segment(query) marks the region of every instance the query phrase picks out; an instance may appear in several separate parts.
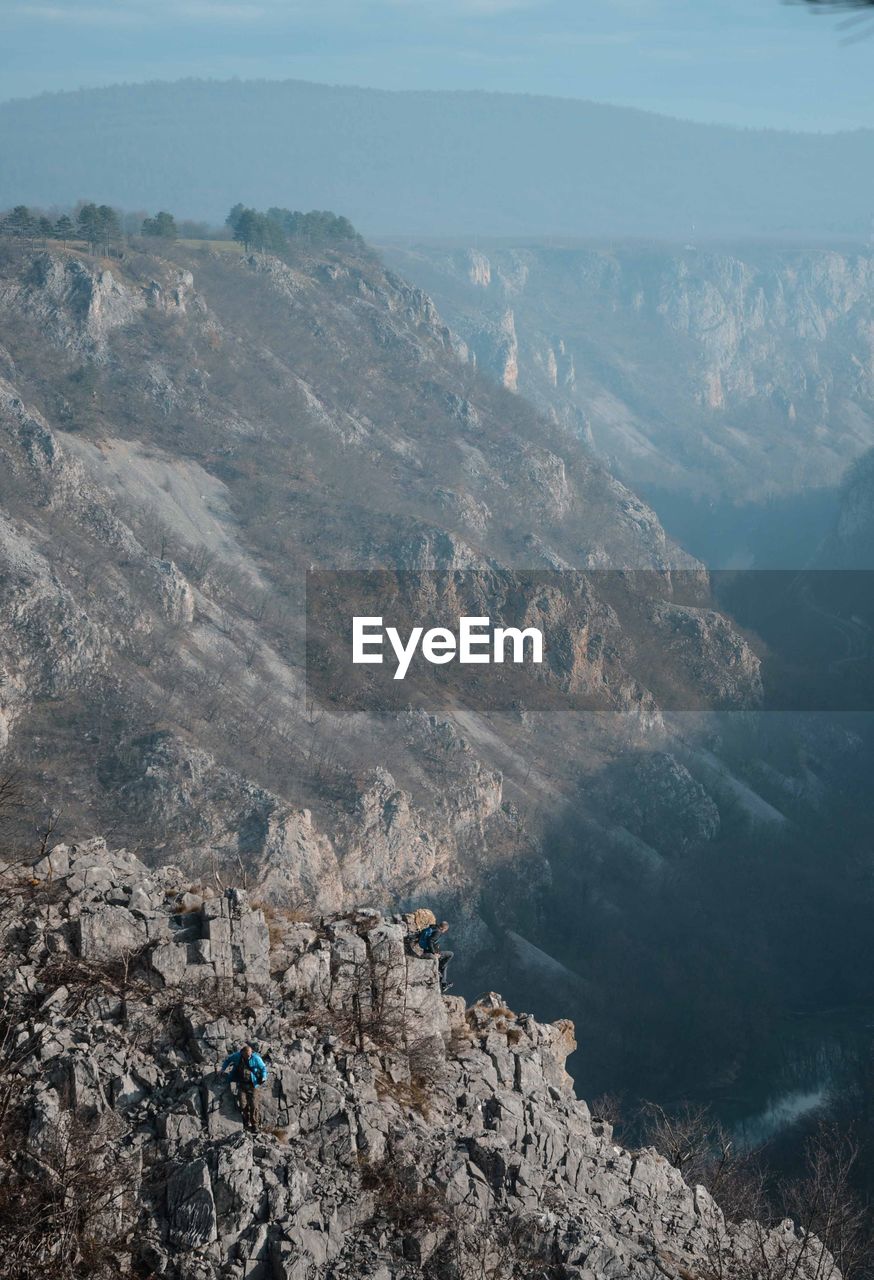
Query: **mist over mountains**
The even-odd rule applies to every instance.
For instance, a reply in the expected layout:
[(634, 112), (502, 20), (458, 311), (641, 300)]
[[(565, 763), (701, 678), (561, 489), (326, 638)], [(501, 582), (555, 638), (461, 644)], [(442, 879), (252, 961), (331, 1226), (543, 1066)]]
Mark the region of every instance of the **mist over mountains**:
[(871, 317), (874, 259), (868, 246), (729, 243), (710, 245), (494, 243), (480, 236), (476, 247), (425, 240), (383, 241), (383, 253), (396, 269), (428, 292), (455, 333), (463, 337), (479, 366), (578, 435), (622, 481), (649, 500), (675, 539), (709, 565), (803, 566), (836, 519), (839, 486), (848, 466), (874, 446), (874, 325)]
[(619, 236), (678, 238), (736, 235), (796, 237), (866, 237), (874, 204), (874, 134), (865, 130), (831, 135), (755, 131), (685, 122), (645, 112), (582, 101), (475, 92), (393, 92), (301, 82), (185, 81), (86, 90), (0, 104), (0, 206), (21, 201), (46, 205), (67, 202), (84, 193), (123, 207), (172, 207), (178, 215), (222, 219), (244, 189), (254, 204), (341, 208), (365, 234)]

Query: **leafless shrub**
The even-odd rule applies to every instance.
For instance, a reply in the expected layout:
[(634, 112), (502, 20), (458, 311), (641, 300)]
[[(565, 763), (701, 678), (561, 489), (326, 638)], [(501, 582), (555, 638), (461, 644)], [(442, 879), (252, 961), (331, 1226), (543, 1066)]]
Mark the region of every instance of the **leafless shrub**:
[(226, 1018), (232, 1021), (243, 1021), (250, 1006), (246, 993), (229, 977), (217, 977), (202, 982), (187, 995), (186, 1004), (189, 1011), (196, 1010), (212, 1018)]
[[(703, 1107), (684, 1105), (673, 1115), (652, 1103), (647, 1104), (648, 1140), (682, 1172), (687, 1182), (705, 1185), (730, 1223), (745, 1223), (754, 1245), (755, 1263), (739, 1262), (733, 1245), (717, 1221), (712, 1228), (708, 1249), (708, 1267), (701, 1280), (824, 1280), (870, 1280), (874, 1245), (870, 1208), (853, 1189), (853, 1174), (859, 1158), (859, 1144), (832, 1125), (822, 1124), (807, 1144), (805, 1174), (769, 1192), (765, 1171), (755, 1152), (736, 1151), (726, 1132)], [(776, 1223), (789, 1217), (796, 1225), (795, 1237), (784, 1248), (776, 1249), (769, 1234)]]
[(781, 1187), (780, 1208), (799, 1224), (809, 1253), (814, 1255), (816, 1280), (831, 1280), (827, 1263), (817, 1255), (817, 1238), (825, 1244), (845, 1280), (855, 1280), (871, 1276), (874, 1263), (874, 1230), (871, 1219), (871, 1206), (854, 1190), (853, 1180), (860, 1153), (858, 1141), (834, 1125), (823, 1122), (806, 1144), (804, 1174)]
[(621, 1127), (623, 1119), (621, 1101), (617, 1095), (609, 1093), (603, 1093), (591, 1101), (590, 1110), (593, 1120), (608, 1123), (614, 1130)]
[(4, 1123), (4, 1154), (0, 1155), (0, 1255), (3, 1259), (3, 1274), (11, 1280), (30, 1280), (37, 1275), (50, 1275), (58, 1280), (116, 1280), (123, 1257), (129, 1253), (135, 1222), (134, 1206), (128, 1204), (133, 1178), (119, 1144), (115, 1117), (105, 1115), (90, 1123), (68, 1111), (42, 1131), (38, 1152), (27, 1148), (23, 1126), (14, 1134), (8, 1115)]
[(406, 1029), (404, 1000), (405, 984), (402, 973), (395, 970), (390, 956), (375, 957), (368, 954), (357, 960), (345, 963), (342, 983), (343, 995), (342, 1006), (320, 1011), (319, 1016), (326, 1029), (361, 1052), (374, 1046), (399, 1053), (406, 1052)]
[(442, 1246), (435, 1254), (424, 1272), (432, 1280), (547, 1280), (562, 1273), (551, 1265), (548, 1257), (539, 1256), (536, 1238), (528, 1229), (529, 1225), (523, 1220), (500, 1216), (493, 1211), (483, 1221), (478, 1213), (467, 1211), (463, 1205), (453, 1209), (449, 1216), (449, 1228)]
[(16, 769), (11, 769), (0, 774), (0, 821), (5, 819), (22, 805), (24, 797), (20, 771)]
[(433, 1099), (432, 1090), (427, 1077), (417, 1072), (411, 1072), (407, 1078), (396, 1079), (384, 1072), (377, 1078), (376, 1087), (380, 1099), (390, 1098), (400, 1106), (417, 1112), (426, 1120), (430, 1118)]
[(53, 808), (49, 812), (44, 820), (38, 829), (39, 845), (39, 857), (42, 858), (46, 855), (48, 848), (57, 829), (61, 816), (61, 812)]
[(191, 581), (198, 585), (203, 585), (215, 561), (215, 553), (202, 543), (182, 553), (180, 560), (182, 570)]
[[(34, 1048), (34, 1040), (32, 1036), (21, 1039), (19, 1035), (19, 1024), (14, 1016), (11, 998), (8, 993), (3, 996), (3, 1006), (0, 1012), (0, 1138), (4, 1134), (6, 1122), (14, 1099), (20, 1087), (19, 1069), (30, 1056)], [(2, 1155), (0, 1155), (0, 1168), (2, 1168)]]
[(128, 951), (117, 957), (100, 961), (84, 960), (70, 953), (63, 953), (50, 961), (40, 969), (40, 1000), (55, 992), (64, 992), (63, 1007), (66, 1016), (72, 1016), (89, 1000), (101, 993), (127, 1000), (137, 997), (154, 997), (154, 988), (137, 973), (138, 966), (149, 950), (148, 945), (136, 950)]
[(436, 1186), (423, 1178), (415, 1166), (399, 1162), (393, 1158), (387, 1158), (382, 1162), (362, 1165), (361, 1182), (362, 1188), (375, 1193), (374, 1217), (390, 1224), (395, 1230), (405, 1233), (431, 1228), (446, 1227), (450, 1221), (445, 1199)]
[(654, 1147), (680, 1172), (688, 1182), (706, 1185), (718, 1178), (719, 1172), (731, 1157), (732, 1143), (722, 1127), (716, 1123), (707, 1107), (685, 1103), (674, 1112), (670, 1112), (657, 1103), (647, 1102), (644, 1106), (644, 1130), (647, 1142)]

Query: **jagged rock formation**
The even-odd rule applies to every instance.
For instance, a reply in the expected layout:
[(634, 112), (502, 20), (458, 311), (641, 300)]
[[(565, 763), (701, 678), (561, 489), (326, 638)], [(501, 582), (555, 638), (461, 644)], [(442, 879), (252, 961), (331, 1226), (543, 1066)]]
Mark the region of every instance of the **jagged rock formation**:
[[(368, 909), (304, 920), (263, 911), (238, 889), (221, 892), (188, 885), (171, 866), (150, 872), (135, 857), (96, 841), (54, 848), (29, 868), (5, 866), (0, 961), (5, 996), (0, 1165), (0, 1239), (4, 1275), (22, 1280), (77, 1264), (96, 1277), (135, 1276), (187, 1280), (311, 1280), (317, 1277), (448, 1278), (537, 1275), (590, 1280), (789, 1275), (799, 1280), (839, 1280), (821, 1245), (785, 1224), (775, 1230), (727, 1222), (703, 1187), (691, 1188), (656, 1151), (624, 1151), (575, 1094), (563, 1062), (575, 1044), (572, 1024), (541, 1025), (528, 1014), (514, 1014), (492, 993), (467, 1009), (462, 999), (441, 996), (434, 960), (409, 954), (404, 920)], [(271, 1067), (262, 1095), (262, 1132), (245, 1132), (235, 1098), (215, 1065), (242, 1041), (256, 1041)]]

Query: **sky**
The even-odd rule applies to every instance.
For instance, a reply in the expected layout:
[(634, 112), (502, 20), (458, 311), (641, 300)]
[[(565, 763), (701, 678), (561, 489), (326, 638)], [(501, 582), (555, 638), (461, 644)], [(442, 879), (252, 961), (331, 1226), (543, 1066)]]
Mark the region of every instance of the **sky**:
[(874, 125), (874, 16), (812, 11), (805, 4), (773, 0), (0, 0), (0, 100), (64, 89), (179, 77), (301, 79), (384, 88), (479, 89), (565, 96), (629, 105), (702, 121), (823, 131)]

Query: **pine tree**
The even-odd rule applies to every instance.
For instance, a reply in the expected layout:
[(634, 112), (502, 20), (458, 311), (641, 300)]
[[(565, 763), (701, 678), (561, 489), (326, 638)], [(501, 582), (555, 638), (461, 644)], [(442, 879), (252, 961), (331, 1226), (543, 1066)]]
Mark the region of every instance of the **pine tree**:
[(53, 232), (54, 238), (62, 241), (66, 249), (67, 242), (73, 235), (75, 229), (72, 220), (66, 215), (61, 215), (55, 224)]
[(102, 225), (99, 210), (92, 201), (83, 205), (78, 212), (77, 221), (77, 228), (82, 239), (86, 241), (89, 247), (89, 251), (93, 253), (101, 238)]
[(233, 238), (243, 246), (247, 253), (252, 245), (256, 246), (259, 235), (259, 223), (260, 215), (253, 209), (243, 208), (238, 213), (232, 226)]
[(165, 211), (160, 211), (152, 218), (147, 218), (143, 221), (141, 234), (145, 237), (153, 237), (167, 239), (175, 239), (179, 233), (173, 215)]
[(120, 240), (122, 236), (122, 231), (120, 218), (116, 210), (107, 205), (101, 205), (98, 209), (100, 232), (100, 240), (107, 248), (110, 243)]
[(241, 216), (246, 210), (242, 203), (237, 203), (231, 209), (225, 221), (235, 238), (238, 223)]
[(4, 221), (4, 232), (18, 238), (33, 237), (35, 233), (37, 224), (35, 217), (26, 205), (15, 206)]
[(99, 248), (106, 250), (111, 243), (121, 239), (122, 235), (121, 221), (116, 210), (107, 205), (96, 206), (92, 201), (82, 206), (78, 213), (77, 222), (79, 233), (87, 241), (92, 254)]

